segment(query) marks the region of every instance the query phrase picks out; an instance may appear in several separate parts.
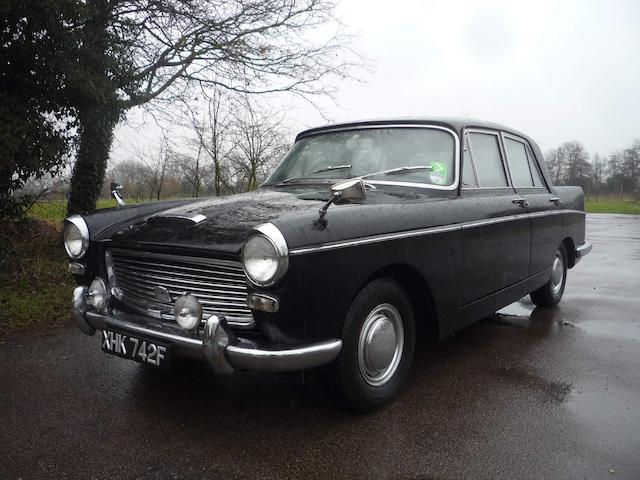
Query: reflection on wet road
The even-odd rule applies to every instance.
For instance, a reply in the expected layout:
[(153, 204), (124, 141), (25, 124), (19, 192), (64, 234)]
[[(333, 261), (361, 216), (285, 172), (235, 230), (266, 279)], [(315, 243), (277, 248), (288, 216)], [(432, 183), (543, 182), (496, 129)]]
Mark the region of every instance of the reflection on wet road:
[(98, 337), (89, 339), (72, 328), (33, 338), (19, 337), (0, 343), (0, 478), (178, 478), (201, 479), (252, 478), (414, 478), (640, 478), (640, 217), (595, 215), (588, 217), (588, 238), (595, 244), (592, 253), (570, 272), (564, 302), (553, 310), (534, 309), (527, 298), (502, 310), (500, 314), (470, 327), (435, 347), (419, 349), (408, 384), (394, 403), (376, 413), (360, 417), (346, 412), (321, 378), (240, 373), (228, 378), (214, 377), (199, 365), (185, 364), (164, 375), (100, 352)]

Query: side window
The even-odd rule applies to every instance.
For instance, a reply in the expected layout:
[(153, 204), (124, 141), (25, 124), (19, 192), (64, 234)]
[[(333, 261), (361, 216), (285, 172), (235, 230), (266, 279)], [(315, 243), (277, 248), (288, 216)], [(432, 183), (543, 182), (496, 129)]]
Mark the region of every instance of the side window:
[(513, 185), (516, 187), (531, 187), (534, 185), (533, 180), (529, 166), (529, 160), (526, 151), (525, 144), (510, 138), (504, 138), (505, 142), (505, 148)]
[(533, 178), (534, 186), (539, 187), (544, 187), (545, 185), (541, 174), (535, 158), (530, 148), (527, 145), (526, 149), (527, 155), (529, 162), (529, 164)]
[(470, 133), (469, 136), (473, 160), (475, 162), (479, 186), (484, 188), (499, 187), (506, 187), (508, 185), (500, 153), (498, 138), (495, 134), (474, 133)]
[(468, 138), (466, 135), (465, 138), (463, 155), (462, 178), (462, 186), (467, 188), (472, 187), (478, 187), (478, 185), (473, 167), (471, 160), (471, 155), (470, 155)]

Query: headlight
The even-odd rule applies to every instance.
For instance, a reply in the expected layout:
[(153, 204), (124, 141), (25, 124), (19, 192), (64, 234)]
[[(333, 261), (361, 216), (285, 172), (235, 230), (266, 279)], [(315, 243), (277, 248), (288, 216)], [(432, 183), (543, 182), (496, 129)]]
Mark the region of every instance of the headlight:
[(254, 228), (255, 233), (247, 240), (244, 246), (242, 254), (242, 262), (245, 273), (250, 281), (259, 286), (268, 286), (273, 284), (279, 280), (287, 270), (288, 266), (288, 248), (285, 240), (281, 232), (273, 224), (267, 223), (258, 226)]
[(79, 259), (85, 254), (89, 244), (89, 231), (86, 223), (82, 217), (78, 215), (73, 215), (65, 220), (64, 233), (64, 244), (67, 254), (74, 259)]

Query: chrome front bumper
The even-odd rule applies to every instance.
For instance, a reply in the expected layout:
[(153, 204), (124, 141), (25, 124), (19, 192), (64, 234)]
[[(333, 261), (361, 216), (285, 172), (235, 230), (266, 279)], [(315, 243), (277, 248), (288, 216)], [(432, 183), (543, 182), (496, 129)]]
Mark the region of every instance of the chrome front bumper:
[(575, 255), (575, 260), (574, 264), (576, 264), (585, 256), (592, 251), (592, 244), (589, 242), (584, 242), (584, 243), (576, 248)]
[(341, 351), (342, 341), (335, 339), (311, 344), (290, 346), (278, 348), (267, 345), (259, 345), (247, 339), (239, 338), (227, 325), (224, 317), (213, 315), (206, 320), (204, 331), (201, 335), (192, 334), (175, 325), (150, 318), (127, 313), (100, 313), (87, 308), (86, 299), (86, 287), (75, 287), (73, 294), (73, 317), (81, 331), (92, 336), (96, 330), (113, 329), (133, 335), (137, 335), (172, 346), (176, 354), (204, 360), (218, 373), (225, 374), (237, 369), (271, 372), (297, 371), (316, 367), (332, 362)]

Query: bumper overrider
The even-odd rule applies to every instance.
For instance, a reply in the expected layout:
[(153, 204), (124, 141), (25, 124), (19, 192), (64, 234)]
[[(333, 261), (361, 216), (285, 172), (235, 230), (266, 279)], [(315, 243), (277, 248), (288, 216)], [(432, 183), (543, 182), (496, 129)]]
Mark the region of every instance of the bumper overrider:
[(98, 312), (87, 304), (88, 287), (80, 286), (73, 290), (73, 318), (82, 332), (92, 336), (96, 330), (113, 329), (125, 334), (136, 335), (165, 344), (170, 345), (176, 354), (206, 361), (216, 373), (228, 374), (237, 369), (270, 372), (280, 372), (304, 370), (320, 366), (331, 362), (337, 357), (342, 346), (342, 340), (335, 339), (309, 344), (277, 347), (273, 345), (260, 345), (250, 340), (239, 337), (229, 328), (223, 316), (211, 315), (207, 320), (202, 334), (190, 333), (176, 325), (146, 317), (122, 312)]
[(575, 257), (574, 255), (575, 260), (574, 264), (576, 264), (585, 256), (591, 252), (592, 248), (592, 244), (589, 242), (584, 242), (584, 243), (577, 247), (575, 251)]

